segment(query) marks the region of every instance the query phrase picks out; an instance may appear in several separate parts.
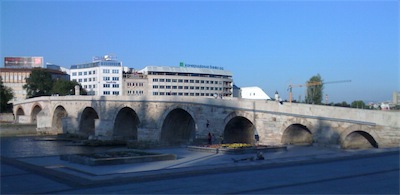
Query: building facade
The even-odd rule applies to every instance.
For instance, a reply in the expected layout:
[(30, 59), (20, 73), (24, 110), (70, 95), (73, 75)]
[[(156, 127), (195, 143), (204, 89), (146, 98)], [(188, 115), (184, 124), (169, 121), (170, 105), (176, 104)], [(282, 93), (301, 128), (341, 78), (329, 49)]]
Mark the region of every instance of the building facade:
[[(17, 101), (18, 101), (26, 99), (27, 93), (27, 91), (22, 87), (26, 84), (26, 80), (30, 75), (33, 69), (31, 68), (0, 68), (0, 75), (2, 79), (4, 86), (10, 87), (13, 91), (14, 99), (12, 100)], [(66, 73), (61, 71), (50, 69), (43, 69), (45, 70), (49, 73), (50, 73), (53, 79), (56, 79), (69, 80), (69, 75)]]
[(203, 68), (181, 67), (159, 66), (148, 66), (143, 69), (133, 73), (130, 73), (124, 76), (124, 95), (136, 95), (159, 96), (192, 96), (221, 98), (224, 97), (232, 97), (233, 91), (233, 85), (232, 74), (228, 71), (217, 69)]
[(100, 95), (98, 96), (107, 95), (122, 95), (122, 72), (123, 74), (122, 62), (116, 60), (108, 56), (104, 56), (103, 58), (95, 58), (92, 62), (83, 64), (76, 65), (72, 65), (70, 70), (71, 74), (71, 80), (74, 80), (80, 83), (85, 90), (87, 91), (88, 95)]
[(53, 79), (58, 79), (69, 80), (69, 75), (64, 71), (56, 69), (48, 69), (44, 67), (43, 62), (44, 62), (43, 57), (4, 57), (4, 68), (0, 68), (0, 75), (2, 79), (4, 86), (10, 87), (13, 91), (14, 96), (13, 101), (18, 101), (26, 99), (27, 91), (22, 87), (26, 84), (26, 80), (30, 75), (34, 68), (45, 68), (45, 70), (50, 73)]

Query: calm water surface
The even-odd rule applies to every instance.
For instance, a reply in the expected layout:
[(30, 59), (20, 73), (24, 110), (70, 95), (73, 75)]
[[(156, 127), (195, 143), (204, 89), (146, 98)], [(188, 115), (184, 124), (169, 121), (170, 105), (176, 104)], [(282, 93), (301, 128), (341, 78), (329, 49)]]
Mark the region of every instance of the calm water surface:
[(113, 148), (114, 147), (101, 147), (79, 146), (75, 145), (72, 141), (65, 141), (55, 140), (56, 136), (26, 136), (22, 137), (0, 137), (1, 152), (1, 156), (10, 157), (31, 157), (44, 156), (59, 155), (68, 154), (89, 153), (98, 152)]

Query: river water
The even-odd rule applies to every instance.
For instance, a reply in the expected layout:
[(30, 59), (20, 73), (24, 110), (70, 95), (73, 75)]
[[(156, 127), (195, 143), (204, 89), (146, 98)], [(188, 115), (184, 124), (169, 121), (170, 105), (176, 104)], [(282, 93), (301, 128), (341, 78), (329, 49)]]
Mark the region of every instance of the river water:
[(65, 141), (57, 140), (55, 136), (23, 136), (19, 137), (0, 137), (1, 152), (1, 156), (14, 158), (19, 157), (35, 157), (42, 156), (61, 155), (68, 154), (91, 153), (98, 152), (113, 148), (115, 147), (103, 147), (81, 146), (77, 145), (70, 141)]

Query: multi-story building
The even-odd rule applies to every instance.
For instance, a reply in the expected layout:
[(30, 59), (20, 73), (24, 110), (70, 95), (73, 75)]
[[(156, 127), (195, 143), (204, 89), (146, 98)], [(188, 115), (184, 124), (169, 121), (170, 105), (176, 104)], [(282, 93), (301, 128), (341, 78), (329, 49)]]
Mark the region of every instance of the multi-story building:
[(148, 66), (143, 69), (133, 73), (125, 74), (124, 77), (124, 95), (136, 95), (159, 96), (190, 96), (213, 97), (232, 97), (233, 91), (233, 81), (231, 72), (223, 70), (222, 68), (205, 66), (198, 66), (190, 65), (190, 67), (186, 66), (181, 67), (159, 66)]
[(111, 56), (107, 55), (101, 58), (94, 58), (92, 62), (76, 65), (72, 65), (70, 70), (71, 74), (71, 80), (74, 80), (80, 83), (85, 90), (87, 91), (88, 95), (122, 95), (122, 73), (123, 71), (122, 62), (116, 60)]
[[(0, 68), (0, 76), (2, 79), (4, 86), (10, 87), (13, 91), (14, 101), (18, 101), (26, 99), (27, 92), (23, 87), (26, 83), (26, 79), (29, 78), (33, 68), (43, 68), (43, 57), (4, 57), (4, 64), (5, 68)], [(44, 69), (51, 74), (53, 79), (62, 79), (69, 80), (69, 75), (63, 71), (52, 69)]]
[(123, 74), (122, 91), (123, 91), (122, 95), (129, 96), (142, 96), (147, 95), (148, 87), (148, 81), (147, 76), (134, 70), (125, 70)]

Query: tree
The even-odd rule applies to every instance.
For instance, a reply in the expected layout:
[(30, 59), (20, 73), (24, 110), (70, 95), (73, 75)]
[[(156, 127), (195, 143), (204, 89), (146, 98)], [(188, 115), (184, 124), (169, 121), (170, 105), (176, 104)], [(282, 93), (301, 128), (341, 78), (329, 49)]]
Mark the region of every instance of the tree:
[(366, 104), (365, 105), (364, 101), (360, 100), (355, 100), (357, 101), (354, 101), (351, 103), (351, 107), (354, 108), (365, 108)]
[(9, 106), (8, 101), (11, 101), (9, 100), (13, 99), (13, 93), (12, 89), (8, 87), (3, 85), (2, 77), (0, 75), (0, 111), (1, 113), (5, 112), (9, 110)]
[(65, 80), (61, 80), (59, 79), (54, 82), (51, 92), (53, 94), (58, 94), (62, 96), (69, 95), (74, 95), (75, 93), (75, 86), (78, 85), (79, 85), (80, 89), (80, 95), (86, 95), (87, 93), (78, 82), (74, 81)]
[(45, 69), (38, 68), (34, 68), (36, 69), (33, 69), (29, 77), (29, 78), (26, 79), (26, 84), (22, 88), (26, 89), (28, 98), (36, 97), (41, 96), (51, 95), (51, 91), (53, 86), (53, 80), (51, 74), (44, 70)]
[[(320, 75), (318, 74), (310, 78), (310, 80), (306, 83), (310, 85), (307, 88), (307, 92), (305, 102), (311, 104), (320, 104), (322, 103), (323, 95), (323, 81)], [(313, 85), (313, 83), (318, 83), (320, 84)]]

